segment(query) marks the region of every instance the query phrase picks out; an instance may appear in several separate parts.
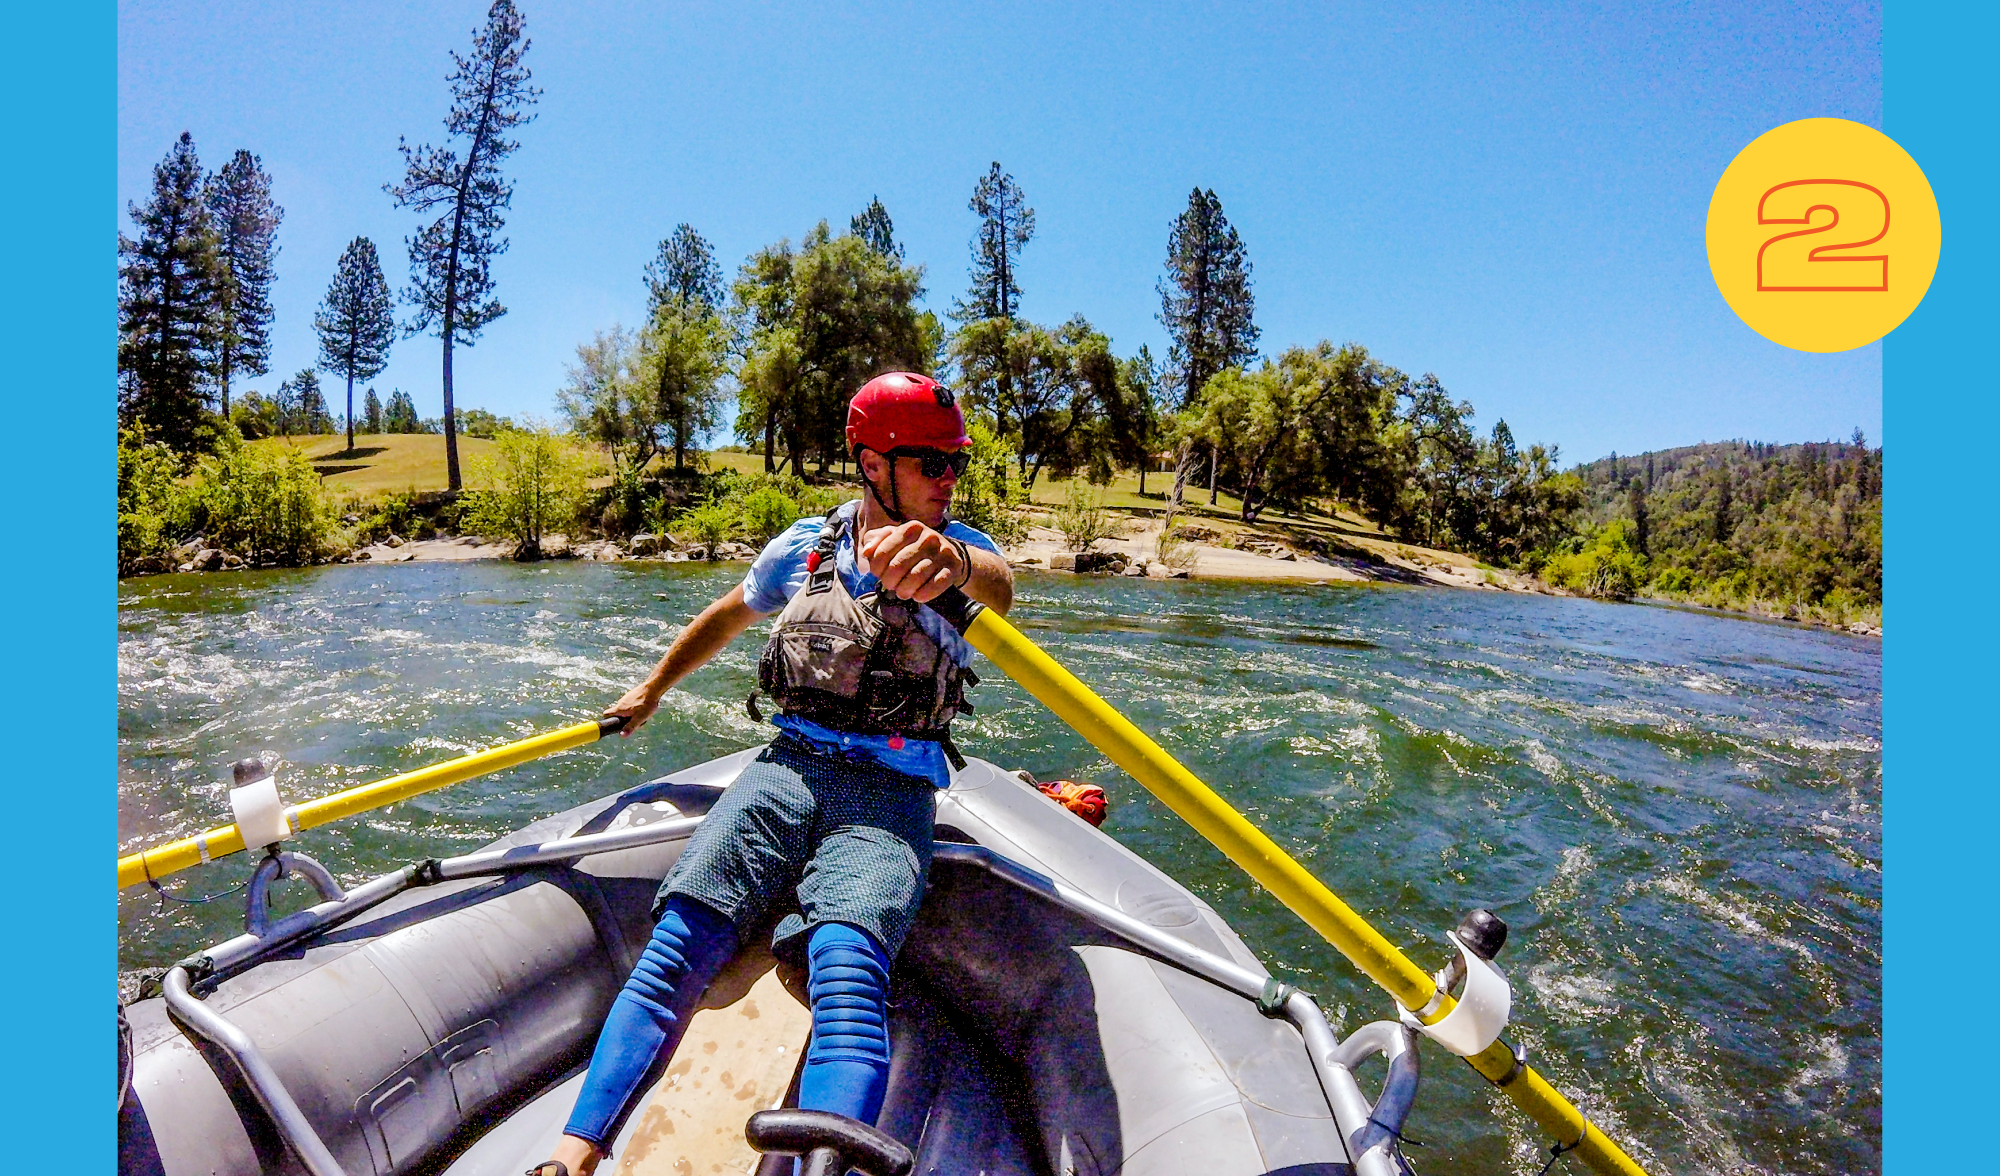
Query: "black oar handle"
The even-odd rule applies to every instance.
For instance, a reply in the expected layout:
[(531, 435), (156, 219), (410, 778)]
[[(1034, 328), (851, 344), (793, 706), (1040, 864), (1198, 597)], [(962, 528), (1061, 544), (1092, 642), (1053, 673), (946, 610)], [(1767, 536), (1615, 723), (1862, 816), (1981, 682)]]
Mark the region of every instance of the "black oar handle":
[(832, 1112), (796, 1109), (778, 1109), (756, 1112), (745, 1125), (746, 1140), (760, 1152), (808, 1156), (808, 1172), (823, 1171), (835, 1176), (851, 1167), (869, 1176), (908, 1176), (914, 1164), (914, 1155), (902, 1142), (871, 1126)]
[(974, 619), (985, 606), (971, 599), (961, 588), (952, 587), (927, 603), (927, 607), (938, 613), (962, 635), (966, 632)]
[(630, 717), (621, 715), (602, 716), (598, 721), (599, 739), (620, 732), (627, 724)]

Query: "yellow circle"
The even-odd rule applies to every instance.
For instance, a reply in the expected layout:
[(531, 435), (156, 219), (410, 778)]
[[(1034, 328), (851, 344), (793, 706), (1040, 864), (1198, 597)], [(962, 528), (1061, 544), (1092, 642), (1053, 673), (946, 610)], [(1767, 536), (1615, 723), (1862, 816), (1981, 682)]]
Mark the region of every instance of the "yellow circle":
[(1715, 188), (1707, 219), (1707, 248), (1713, 274), (1722, 295), (1743, 321), (1766, 338), (1790, 348), (1815, 352), (1845, 351), (1876, 341), (1898, 326), (1920, 303), (1934, 275), (1940, 253), (1941, 225), (1935, 197), (1920, 167), (1897, 143), (1872, 127), (1842, 119), (1814, 118), (1783, 124), (1756, 139), (1734, 158)]

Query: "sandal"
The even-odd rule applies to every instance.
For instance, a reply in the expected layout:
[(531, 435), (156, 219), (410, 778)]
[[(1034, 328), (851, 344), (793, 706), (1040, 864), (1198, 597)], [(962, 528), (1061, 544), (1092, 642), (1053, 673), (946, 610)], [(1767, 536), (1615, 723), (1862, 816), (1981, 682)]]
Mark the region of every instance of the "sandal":
[(528, 1170), (525, 1176), (570, 1176), (566, 1165), (559, 1161), (551, 1160), (543, 1162)]

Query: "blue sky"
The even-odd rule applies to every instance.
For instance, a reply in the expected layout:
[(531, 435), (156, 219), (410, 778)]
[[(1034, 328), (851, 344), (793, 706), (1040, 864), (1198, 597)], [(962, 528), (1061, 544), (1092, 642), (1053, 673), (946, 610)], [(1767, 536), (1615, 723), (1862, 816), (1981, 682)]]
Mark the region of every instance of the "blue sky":
[[(506, 314), (454, 365), (460, 404), (547, 416), (577, 342), (644, 314), (640, 271), (658, 239), (686, 220), (712, 241), (728, 272), (752, 250), (883, 199), (910, 258), (928, 266), (928, 305), (942, 311), (966, 284), (972, 183), (997, 158), (1023, 186), (1040, 225), (1022, 260), (1023, 313), (1049, 323), (1082, 312), (1126, 355), (1143, 343), (1165, 354), (1156, 293), (1169, 225), (1195, 186), (1214, 189), (1248, 245), (1265, 351), (1327, 339), (1358, 342), (1410, 373), (1433, 371), (1489, 425), (1504, 416), (1519, 438), (1558, 444), (1567, 462), (1729, 437), (1790, 441), (1882, 432), (1880, 345), (1834, 356), (1792, 352), (1758, 337), (1730, 313), (1709, 276), (1702, 239), (1708, 196), (1729, 159), (1760, 132), (1798, 117), (1835, 116), (1881, 126), (1880, 6), (1438, 6), (1138, 6), (1078, 15), (1062, 7), (877, 5), (828, 13), (817, 7), (523, 2), (542, 102), (509, 169), (518, 184), (497, 276)], [(310, 321), (344, 245), (357, 234), (375, 239), (394, 285), (406, 283), (404, 239), (416, 226), (380, 190), (400, 175), (396, 139), (439, 140), (451, 50), (465, 51), (485, 4), (473, 1), (292, 6), (209, 2), (120, 4), (118, 222), (176, 136), (188, 129), (210, 168), (241, 146), (261, 155), (283, 207), (273, 374), (246, 382), (265, 391), (316, 356)], [(404, 388), (427, 416), (441, 409), (437, 340), (400, 341), (377, 388)]]

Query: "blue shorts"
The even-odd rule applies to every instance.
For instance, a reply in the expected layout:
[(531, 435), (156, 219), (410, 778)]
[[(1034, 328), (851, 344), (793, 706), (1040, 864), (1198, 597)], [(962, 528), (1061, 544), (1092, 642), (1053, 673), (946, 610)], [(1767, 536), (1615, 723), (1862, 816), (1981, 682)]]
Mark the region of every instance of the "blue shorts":
[(899, 773), (873, 762), (828, 755), (789, 735), (781, 735), (747, 766), (710, 811), (662, 883), (654, 906), (655, 919), (670, 893), (691, 897), (728, 918), (742, 940), (795, 889), (800, 913), (787, 916), (776, 928), (772, 948), (781, 959), (803, 963), (806, 933), (823, 922), (847, 923), (870, 933), (892, 959), (898, 953), (923, 897), (932, 854), (936, 787), (928, 780)]

